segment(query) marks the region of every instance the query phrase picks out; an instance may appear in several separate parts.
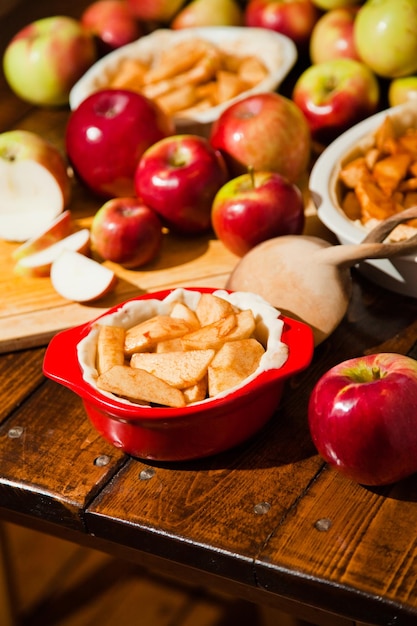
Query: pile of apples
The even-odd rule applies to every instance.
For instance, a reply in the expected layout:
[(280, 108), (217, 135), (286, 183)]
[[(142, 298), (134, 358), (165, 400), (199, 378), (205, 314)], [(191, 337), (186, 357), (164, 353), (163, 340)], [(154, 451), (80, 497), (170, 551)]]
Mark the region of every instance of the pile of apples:
[[(0, 238), (24, 242), (14, 253), (16, 274), (37, 276), (49, 275), (56, 290), (67, 298), (80, 301), (97, 299), (115, 285), (115, 275), (105, 266), (86, 257), (92, 252), (103, 260), (109, 260), (130, 268), (142, 267), (156, 258), (161, 249), (164, 228), (189, 237), (213, 231), (229, 250), (240, 257), (262, 240), (288, 234), (300, 234), (304, 226), (304, 201), (299, 187), (310, 163), (313, 147), (328, 144), (336, 135), (377, 110), (381, 100), (381, 80), (391, 79), (389, 94), (393, 105), (411, 96), (417, 69), (417, 34), (404, 27), (417, 20), (416, 0), (366, 0), (246, 0), (190, 0), (95, 0), (77, 20), (63, 16), (47, 17), (29, 25), (12, 38), (3, 57), (4, 74), (15, 94), (37, 106), (67, 106), (71, 87), (99, 56), (132, 41), (159, 26), (177, 29), (209, 25), (261, 27), (275, 30), (293, 39), (307, 66), (297, 78), (290, 98), (273, 92), (244, 98), (227, 109), (210, 128), (209, 136), (177, 133), (171, 119), (147, 98), (126, 90), (102, 90), (89, 97), (68, 115), (64, 156), (40, 137), (18, 131), (0, 134), (0, 175), (13, 182), (11, 196), (0, 210)], [(92, 221), (91, 231), (73, 232), (69, 211), (71, 172), (103, 202)], [(93, 276), (84, 290), (68, 288), (87, 276)], [(37, 54), (28, 56), (28, 41)], [(393, 53), (392, 39), (400, 43)]]

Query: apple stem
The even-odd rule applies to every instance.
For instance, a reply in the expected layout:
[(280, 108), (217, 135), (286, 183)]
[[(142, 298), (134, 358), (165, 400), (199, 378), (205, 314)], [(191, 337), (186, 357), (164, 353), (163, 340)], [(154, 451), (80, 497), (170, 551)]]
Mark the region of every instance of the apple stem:
[(255, 180), (255, 178), (254, 167), (250, 165), (248, 167), (248, 171), (250, 178), (253, 189), (254, 188), (256, 187)]
[(379, 380), (381, 377), (381, 372), (379, 367), (377, 366), (373, 366), (372, 369), (372, 376), (373, 380)]

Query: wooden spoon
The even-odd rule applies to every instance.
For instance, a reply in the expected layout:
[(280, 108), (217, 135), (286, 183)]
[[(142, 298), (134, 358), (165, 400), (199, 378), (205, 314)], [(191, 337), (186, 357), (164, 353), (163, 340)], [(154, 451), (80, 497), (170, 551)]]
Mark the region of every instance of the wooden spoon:
[(319, 344), (331, 334), (345, 315), (351, 297), (352, 283), (350, 268), (362, 260), (403, 256), (417, 251), (417, 234), (406, 240), (395, 243), (383, 243), (383, 241), (398, 224), (417, 217), (417, 206), (395, 215), (382, 222), (368, 234), (364, 241), (358, 244), (345, 244), (333, 245), (326, 241), (317, 237), (305, 236), (283, 236), (264, 241), (252, 249), (239, 261), (229, 278), (226, 288), (237, 291), (250, 291), (260, 295), (276, 307), (281, 313), (309, 324), (313, 329), (315, 345)]

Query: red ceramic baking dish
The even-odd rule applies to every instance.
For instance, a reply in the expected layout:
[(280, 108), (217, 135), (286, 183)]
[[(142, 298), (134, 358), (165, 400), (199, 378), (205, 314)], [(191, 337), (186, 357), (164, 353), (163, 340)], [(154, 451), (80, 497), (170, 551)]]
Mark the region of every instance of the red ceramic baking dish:
[[(43, 373), (51, 379), (67, 387), (80, 396), (91, 423), (105, 439), (128, 454), (138, 458), (161, 461), (182, 461), (210, 456), (233, 447), (245, 441), (261, 429), (273, 415), (280, 402), (286, 380), (309, 365), (313, 354), (313, 336), (310, 327), (303, 323), (284, 316), (279, 317), (283, 324), (281, 342), (287, 346), (289, 356), (280, 368), (266, 369), (242, 386), (222, 397), (217, 397), (181, 408), (171, 408), (126, 404), (114, 397), (107, 397), (86, 380), (80, 365), (77, 348), (79, 344), (90, 332), (93, 326), (105, 316), (116, 312), (127, 303), (123, 303), (89, 322), (61, 332), (54, 336), (47, 347), (43, 365)], [(167, 290), (139, 296), (127, 302), (152, 299), (164, 300), (173, 290)], [(209, 288), (187, 288), (187, 291), (212, 292), (217, 291)]]

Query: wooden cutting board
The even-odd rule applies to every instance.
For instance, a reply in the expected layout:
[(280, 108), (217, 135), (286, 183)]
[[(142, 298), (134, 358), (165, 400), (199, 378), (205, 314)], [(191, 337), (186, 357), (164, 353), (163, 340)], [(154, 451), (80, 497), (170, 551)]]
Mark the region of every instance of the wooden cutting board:
[[(177, 238), (170, 235), (165, 237), (161, 253), (155, 262), (139, 270), (126, 270), (115, 264), (106, 263), (114, 269), (119, 279), (114, 292), (98, 301), (86, 304), (80, 304), (65, 300), (55, 292), (48, 277), (32, 278), (17, 276), (14, 272), (14, 262), (11, 254), (18, 245), (0, 241), (0, 353), (32, 347), (46, 345), (52, 336), (57, 332), (93, 319), (111, 306), (143, 292), (181, 286), (201, 286), (224, 287), (228, 276), (237, 259), (233, 254), (229, 253), (219, 241), (208, 237), (195, 237), (188, 239)], [(84, 220), (79, 226), (87, 225)]]
[[(45, 345), (57, 332), (93, 319), (112, 306), (141, 293), (176, 287), (202, 286), (224, 288), (231, 271), (239, 259), (225, 248), (223, 244), (213, 236), (181, 238), (172, 234), (165, 236), (161, 252), (155, 262), (137, 270), (127, 270), (116, 264), (105, 263), (116, 272), (119, 279), (115, 291), (97, 302), (79, 304), (65, 300), (55, 292), (48, 277), (32, 278), (17, 276), (14, 272), (13, 250), (19, 245), (0, 241), (0, 353)], [(326, 238), (334, 242), (334, 238), (318, 219), (316, 211), (311, 202), (307, 202), (305, 233)], [(91, 216), (73, 220), (75, 228), (90, 227)]]

